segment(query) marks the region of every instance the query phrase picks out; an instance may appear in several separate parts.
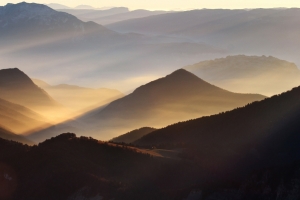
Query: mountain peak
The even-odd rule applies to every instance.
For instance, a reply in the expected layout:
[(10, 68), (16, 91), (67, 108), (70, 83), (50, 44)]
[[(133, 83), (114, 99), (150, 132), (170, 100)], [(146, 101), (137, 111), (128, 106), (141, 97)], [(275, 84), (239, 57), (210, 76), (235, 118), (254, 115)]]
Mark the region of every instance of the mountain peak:
[(20, 87), (22, 88), (33, 84), (33, 83), (29, 77), (22, 71), (17, 68), (11, 68), (7, 69), (4, 69), (0, 70), (0, 87), (4, 87), (8, 86), (13, 87)]
[(167, 76), (165, 77), (182, 77), (187, 78), (185, 77), (194, 78), (201, 79), (192, 73), (184, 69), (179, 69), (175, 71)]

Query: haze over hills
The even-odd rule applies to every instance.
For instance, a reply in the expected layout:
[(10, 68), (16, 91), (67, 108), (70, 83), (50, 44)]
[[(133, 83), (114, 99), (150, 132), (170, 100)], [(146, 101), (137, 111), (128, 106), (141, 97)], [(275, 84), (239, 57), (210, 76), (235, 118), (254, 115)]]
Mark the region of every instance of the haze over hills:
[(222, 87), (231, 91), (238, 92), (257, 93), (269, 96), (276, 94), (279, 94), (299, 85), (300, 85), (300, 72), (295, 64), (269, 56), (250, 56), (239, 55), (235, 56), (230, 56), (213, 60), (203, 61), (199, 63), (185, 67), (185, 69), (193, 73), (211, 83)]
[(119, 136), (110, 140), (110, 141), (118, 143), (128, 143), (126, 144), (132, 143), (137, 140), (146, 135), (158, 129), (147, 127), (142, 127), (144, 128), (137, 129), (129, 132), (125, 134)]
[(241, 10), (209, 9), (197, 10), (153, 16), (116, 23), (108, 25), (107, 27), (118, 32), (131, 32), (150, 35), (170, 35), (180, 38), (188, 38), (200, 42), (204, 42), (211, 45), (225, 49), (232, 53), (238, 54), (271, 55), (292, 61), (299, 65), (300, 61), (295, 51), (299, 47), (300, 41), (297, 36), (300, 32), (299, 28), (294, 26), (300, 15), (300, 9), (295, 8), (289, 9), (261, 9)]
[[(86, 9), (79, 10), (69, 9), (63, 9), (58, 11), (60, 11), (68, 13), (75, 16), (79, 19), (83, 21), (92, 21), (96, 22), (95, 19), (116, 15), (116, 14), (127, 13), (129, 12), (129, 9), (125, 7), (116, 7), (105, 10)], [(100, 23), (98, 23), (102, 25), (104, 24)]]
[[(60, 118), (60, 115), (69, 114), (65, 108), (60, 104), (58, 103), (43, 90), (34, 84), (30, 78), (23, 72), (16, 68), (12, 69), (6, 69), (0, 70), (0, 98), (1, 98), (10, 102), (24, 106), (36, 112), (50, 120), (52, 120)], [(60, 113), (64, 111), (66, 113)], [(45, 118), (41, 118), (42, 121)]]
[(97, 89), (89, 88), (82, 87), (73, 85), (63, 84), (52, 86), (43, 81), (36, 79), (32, 79), (35, 84), (42, 88), (52, 97), (63, 105), (75, 111), (85, 112), (92, 109), (109, 103), (115, 100), (124, 96), (120, 91), (112, 89), (102, 88)]
[(146, 17), (156, 15), (167, 13), (170, 13), (167, 11), (152, 11), (140, 9), (138, 10), (134, 10), (130, 11), (128, 8), (122, 7), (115, 7), (105, 10), (92, 10), (94, 9), (86, 10), (62, 9), (59, 9), (59, 11), (65, 12), (73, 15), (79, 18), (80, 20), (85, 21), (92, 21), (102, 25), (105, 25), (114, 23), (127, 20)]
[(18, 135), (15, 134), (10, 131), (7, 130), (1, 127), (0, 128), (0, 137), (1, 141), (2, 139), (15, 141), (25, 144), (29, 145), (33, 145), (34, 143), (31, 141), (22, 136)]
[(23, 106), (11, 103), (2, 99), (0, 99), (0, 126), (4, 128), (6, 128), (18, 134), (22, 134), (27, 132), (44, 128), (49, 125), (48, 123), (48, 119), (46, 119), (41, 115)]
[(54, 3), (49, 3), (51, 4), (46, 4), (47, 6), (53, 9), (70, 9), (70, 7), (60, 4)]
[(0, 24), (0, 39), (1, 43), (0, 52), (0, 57), (5, 68), (19, 68), (25, 71), (32, 77), (37, 77), (53, 84), (65, 83), (72, 85), (81, 85), (87, 87), (92, 87), (95, 85), (100, 85), (107, 88), (117, 88), (122, 91), (128, 91), (157, 78), (163, 76), (180, 67), (203, 60), (222, 56), (227, 53), (223, 50), (204, 43), (194, 43), (184, 39), (178, 39), (171, 37), (150, 37), (137, 34), (119, 34), (93, 22), (84, 22), (69, 14), (56, 11), (44, 5), (21, 3), (19, 4), (9, 4), (0, 8), (0, 12), (3, 20)]
[(265, 96), (254, 94), (240, 94), (227, 91), (212, 85), (206, 82), (184, 69), (180, 69), (165, 77), (153, 81), (138, 88), (128, 95), (112, 102), (104, 107), (97, 108), (92, 111), (77, 118), (45, 129), (31, 134), (27, 137), (32, 141), (39, 142), (51, 137), (57, 136), (60, 132), (74, 132), (99, 139), (104, 140), (108, 140), (114, 137), (118, 136), (122, 133), (131, 131), (139, 127), (145, 127), (149, 126), (157, 128), (169, 125), (176, 122), (213, 114), (233, 109), (237, 107), (243, 106), (254, 101), (263, 100)]

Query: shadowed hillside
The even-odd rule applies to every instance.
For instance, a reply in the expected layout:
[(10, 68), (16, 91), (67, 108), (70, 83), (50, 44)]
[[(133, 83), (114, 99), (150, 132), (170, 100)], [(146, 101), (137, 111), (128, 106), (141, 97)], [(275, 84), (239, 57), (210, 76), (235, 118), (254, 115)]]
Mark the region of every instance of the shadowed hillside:
[(244, 92), (264, 94), (270, 96), (284, 92), (300, 84), (300, 72), (295, 64), (269, 56), (270, 57), (262, 56), (250, 56), (239, 55), (235, 56), (230, 56), (223, 58), (201, 62), (196, 64), (185, 67), (185, 69), (193, 73), (211, 83), (217, 85), (234, 92)]
[(299, 124), (300, 110), (300, 105), (299, 101), (300, 95), (300, 86), (288, 92), (264, 100), (260, 102), (255, 102), (242, 108), (208, 117), (204, 117), (175, 124), (153, 132), (143, 137), (134, 143), (144, 146), (155, 146), (159, 148), (186, 148), (186, 158), (191, 159), (203, 164), (203, 168), (212, 170), (221, 171), (232, 170), (236, 167), (246, 170), (256, 165), (263, 166), (290, 162), (299, 158), (299, 150), (298, 145), (300, 141), (299, 134), (300, 128)]
[[(190, 182), (186, 179), (182, 179), (173, 175), (177, 173), (179, 175), (186, 166), (173, 160), (157, 159), (152, 158), (148, 155), (135, 152), (135, 150), (125, 147), (119, 147), (110, 145), (91, 138), (83, 137), (77, 138), (75, 134), (67, 133), (41, 143), (37, 146), (30, 147), (0, 139), (0, 173), (7, 175), (0, 178), (2, 185), (0, 194), (0, 198), (7, 197), (14, 197), (4, 199), (30, 199), (34, 200), (43, 199), (47, 200), (60, 199), (96, 198), (107, 199), (126, 199), (130, 200), (145, 199), (157, 199), (162, 200), (169, 199), (173, 199), (177, 192), (177, 189), (184, 187)], [(187, 179), (192, 180), (192, 175)], [(192, 169), (189, 165), (185, 165), (189, 168)]]
[(128, 143), (126, 144), (132, 143), (137, 140), (146, 135), (156, 130), (155, 128), (146, 127), (142, 127), (144, 128), (137, 129), (129, 132), (125, 134), (119, 136), (110, 140), (113, 142), (120, 143)]

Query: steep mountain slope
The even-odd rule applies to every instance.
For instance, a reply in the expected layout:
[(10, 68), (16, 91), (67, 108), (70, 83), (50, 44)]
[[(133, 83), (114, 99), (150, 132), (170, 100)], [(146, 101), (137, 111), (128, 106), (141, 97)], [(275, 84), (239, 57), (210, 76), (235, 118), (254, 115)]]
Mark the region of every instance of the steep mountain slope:
[(169, 147), (187, 147), (185, 157), (204, 163), (203, 168), (207, 169), (225, 171), (230, 169), (234, 170), (239, 169), (245, 172), (256, 165), (260, 166), (271, 165), (282, 163), (287, 163), (299, 159), (299, 150), (298, 145), (300, 140), (299, 135), (300, 128), (299, 124), (300, 110), (300, 105), (299, 101), (300, 93), (300, 86), (288, 92), (264, 100), (260, 102), (255, 102), (242, 108), (235, 109), (235, 110), (220, 114), (179, 123), (153, 132), (136, 141), (136, 144), (143, 145), (149, 145)]
[(51, 116), (54, 114), (58, 116), (59, 114), (55, 112), (63, 111), (67, 111), (58, 103), (54, 100), (43, 90), (34, 84), (30, 78), (23, 72), (16, 68), (14, 69), (6, 69), (0, 70), (0, 98), (7, 100), (7, 101), (21, 105), (31, 109), (48, 118), (56, 118), (56, 116)]
[(3, 127), (7, 128), (15, 133), (20, 134), (35, 130), (41, 129), (49, 125), (44, 117), (29, 109), (23, 106), (11, 103), (2, 99), (0, 99), (0, 126)]
[(52, 86), (48, 84), (43, 81), (35, 79), (32, 79), (34, 83), (45, 90), (49, 95), (62, 104), (66, 107), (70, 108), (74, 111), (78, 111), (82, 112), (90, 110), (96, 107), (102, 106), (124, 96), (120, 91), (111, 89), (101, 88), (98, 89), (88, 88), (72, 85), (63, 84)]
[(129, 132), (125, 134), (119, 136), (110, 140), (110, 141), (120, 143), (132, 143), (137, 140), (146, 135), (156, 130), (158, 130), (153, 128), (147, 127), (142, 127), (144, 128), (137, 129)]
[(1, 127), (0, 128), (0, 141), (2, 137), (2, 139), (15, 141), (25, 144), (32, 145), (35, 144), (31, 141), (22, 136), (18, 135), (15, 134)]
[(101, 134), (95, 135), (93, 136), (100, 138), (109, 136), (109, 134), (102, 134), (102, 130), (113, 127), (115, 135), (117, 131), (129, 131), (137, 127), (151, 126), (156, 127), (161, 127), (169, 124), (202, 116), (214, 114), (242, 106), (251, 102), (264, 99), (264, 96), (253, 94), (242, 94), (232, 93), (214, 86), (202, 80), (186, 70), (180, 69), (165, 77), (151, 82), (136, 89), (133, 93), (111, 103), (101, 111), (88, 117), (90, 121), (98, 126)]
[(230, 56), (223, 58), (201, 62), (184, 68), (211, 83), (222, 87), (231, 91), (238, 92), (257, 93), (270, 96), (284, 92), (296, 86), (300, 85), (300, 72), (295, 64), (269, 56), (270, 57), (262, 56), (250, 56), (239, 55), (235, 56)]

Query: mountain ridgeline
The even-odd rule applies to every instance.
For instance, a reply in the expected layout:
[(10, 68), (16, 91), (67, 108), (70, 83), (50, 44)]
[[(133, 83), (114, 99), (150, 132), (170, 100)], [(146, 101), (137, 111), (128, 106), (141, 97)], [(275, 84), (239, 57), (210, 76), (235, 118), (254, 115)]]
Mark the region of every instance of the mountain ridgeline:
[(213, 114), (233, 109), (237, 107), (243, 106), (250, 102), (262, 100), (265, 96), (254, 94), (240, 94), (227, 91), (212, 85), (199, 78), (186, 70), (180, 69), (163, 78), (151, 82), (138, 88), (132, 93), (111, 103), (100, 111), (88, 116), (89, 123), (96, 127), (97, 133), (91, 136), (103, 139), (109, 139), (115, 136), (121, 132), (128, 131), (141, 127), (151, 126), (154, 127), (162, 127), (176, 122)]
[(287, 163), (299, 159), (299, 150), (298, 145), (300, 140), (299, 135), (300, 128), (299, 124), (300, 110), (300, 105), (299, 101), (300, 95), (300, 86), (288, 92), (261, 101), (252, 103), (244, 107), (216, 115), (201, 118), (175, 124), (148, 134), (134, 143), (143, 146), (154, 146), (158, 148), (187, 148), (186, 153), (186, 157), (197, 161), (203, 163), (203, 167), (207, 169), (225, 171), (236, 167), (240, 167), (244, 170), (252, 167), (256, 164), (260, 166), (271, 165), (275, 165), (281, 163)]
[(120, 133), (128, 132), (136, 129), (140, 127), (147, 127), (149, 126), (157, 128), (166, 126), (178, 122), (218, 113), (240, 107), (252, 102), (262, 100), (265, 96), (254, 94), (240, 94), (227, 91), (212, 85), (199, 78), (186, 70), (180, 69), (165, 77), (153, 81), (138, 88), (132, 93), (122, 98), (116, 100), (104, 107), (97, 108), (92, 111), (77, 118), (48, 128), (31, 134), (29, 138), (36, 142), (40, 142), (50, 137), (54, 137), (63, 132), (80, 132), (81, 134), (103, 140), (109, 140), (120, 135)]

